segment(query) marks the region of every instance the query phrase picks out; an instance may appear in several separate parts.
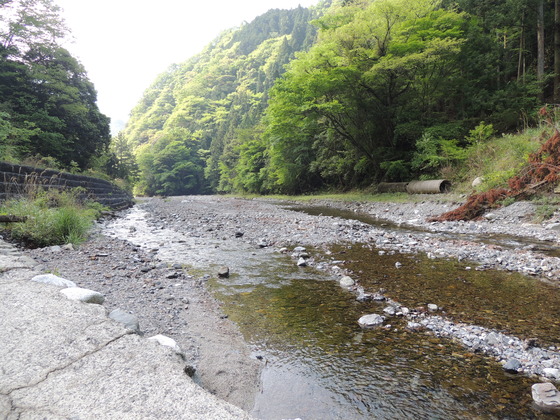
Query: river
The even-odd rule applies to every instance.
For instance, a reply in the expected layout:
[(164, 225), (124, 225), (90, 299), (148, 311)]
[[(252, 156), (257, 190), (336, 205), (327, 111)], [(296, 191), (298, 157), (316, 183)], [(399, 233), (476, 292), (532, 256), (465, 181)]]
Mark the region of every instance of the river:
[[(308, 229), (317, 231), (333, 225), (332, 219), (317, 215), (302, 215), (269, 203), (259, 208), (259, 203), (197, 198), (173, 198), (165, 202), (148, 202), (107, 226), (105, 233), (130, 241), (147, 249), (157, 249), (159, 258), (169, 264), (186, 264), (198, 273), (215, 273), (218, 267), (227, 266), (232, 271), (228, 279), (212, 275), (205, 284), (222, 303), (225, 314), (238, 325), (255, 357), (263, 361), (260, 389), (251, 414), (261, 419), (400, 419), (405, 418), (456, 419), (520, 419), (545, 417), (532, 403), (530, 388), (537, 379), (508, 373), (494, 359), (426, 331), (409, 331), (403, 318), (389, 318), (381, 328), (363, 329), (356, 323), (361, 314), (383, 313), (384, 303), (358, 301), (355, 294), (337, 285), (340, 274), (334, 267), (350, 272), (367, 291), (383, 290), (387, 296), (412, 308), (435, 302), (446, 311), (444, 316), (454, 321), (471, 323), (522, 337), (537, 337), (546, 347), (557, 346), (560, 329), (558, 310), (560, 306), (557, 290), (534, 278), (498, 271), (477, 271), (467, 266), (471, 263), (428, 258), (421, 254), (399, 254), (382, 252), (370, 244), (354, 240), (312, 241)], [(298, 267), (289, 252), (279, 252), (282, 244), (291, 249), (297, 244), (305, 246), (316, 261), (308, 267)], [(290, 241), (285, 239), (286, 229), (291, 231)], [(388, 232), (395, 228), (386, 224)]]

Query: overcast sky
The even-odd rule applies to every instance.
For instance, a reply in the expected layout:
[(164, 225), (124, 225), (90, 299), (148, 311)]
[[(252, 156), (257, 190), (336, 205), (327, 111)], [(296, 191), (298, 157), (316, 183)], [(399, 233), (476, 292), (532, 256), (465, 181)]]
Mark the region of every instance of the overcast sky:
[(112, 119), (113, 130), (126, 121), (131, 110), (141, 98), (143, 92), (170, 64), (182, 62), (199, 52), (225, 29), (238, 26), (245, 21), (249, 22), (271, 8), (290, 9), (300, 5), (304, 7), (316, 4), (318, 0), (136, 0), (97, 0), (93, 1), (55, 0), (64, 10), (62, 14), (73, 34), (74, 42), (65, 46), (86, 68), (89, 78), (94, 84), (98, 93), (98, 104), (101, 111)]

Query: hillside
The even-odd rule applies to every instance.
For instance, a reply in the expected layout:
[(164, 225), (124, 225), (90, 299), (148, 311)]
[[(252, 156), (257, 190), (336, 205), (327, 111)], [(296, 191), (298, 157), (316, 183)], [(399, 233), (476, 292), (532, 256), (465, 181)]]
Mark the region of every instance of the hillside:
[(541, 69), (551, 69), (554, 58), (551, 49), (554, 23), (553, 8), (540, 1), (468, 1), (343, 0), (322, 2), (312, 9), (272, 10), (241, 27), (225, 31), (201, 53), (181, 64), (173, 65), (150, 86), (134, 110), (122, 136), (134, 152), (140, 171), (136, 193), (173, 195), (218, 192), (282, 193), (297, 194), (327, 189), (342, 190), (366, 187), (381, 181), (399, 181), (420, 178), (459, 176), (476, 149), (495, 134), (512, 132), (538, 122), (537, 109), (553, 98), (554, 79)]
[(172, 66), (149, 87), (138, 105), (134, 108), (124, 134), (129, 144), (134, 148), (142, 174), (137, 190), (149, 194), (168, 194), (201, 193), (225, 187), (220, 184), (220, 167), (245, 131), (251, 130), (259, 123), (268, 100), (268, 91), (297, 52), (309, 48), (315, 40), (316, 29), (308, 23), (315, 17), (316, 12), (301, 7), (293, 10), (272, 10), (239, 28), (225, 31), (199, 54), (181, 64)]

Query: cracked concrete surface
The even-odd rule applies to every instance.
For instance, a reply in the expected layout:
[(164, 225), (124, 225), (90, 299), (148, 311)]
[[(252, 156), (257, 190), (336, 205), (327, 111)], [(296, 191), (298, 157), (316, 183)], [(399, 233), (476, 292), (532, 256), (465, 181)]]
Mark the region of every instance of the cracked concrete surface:
[(20, 257), (13, 249), (0, 241), (0, 419), (192, 419), (249, 419), (248, 415), (240, 409), (213, 396), (194, 383), (183, 371), (184, 361), (170, 349), (133, 334), (121, 325), (109, 319), (103, 306), (67, 300), (58, 287), (29, 281), (36, 273), (34, 260)]

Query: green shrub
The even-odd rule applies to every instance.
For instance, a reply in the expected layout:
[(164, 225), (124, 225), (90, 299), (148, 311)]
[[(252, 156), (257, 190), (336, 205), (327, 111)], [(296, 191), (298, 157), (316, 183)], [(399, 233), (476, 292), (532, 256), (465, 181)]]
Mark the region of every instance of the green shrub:
[(40, 247), (54, 245), (60, 245), (68, 243), (78, 244), (85, 241), (93, 222), (104, 208), (97, 203), (92, 204), (86, 203), (82, 204), (77, 199), (78, 192), (54, 191), (42, 191), (33, 196), (9, 200), (0, 207), (0, 213), (26, 217), (26, 222), (12, 223), (7, 226), (9, 233), (14, 240), (23, 242), (27, 245)]

